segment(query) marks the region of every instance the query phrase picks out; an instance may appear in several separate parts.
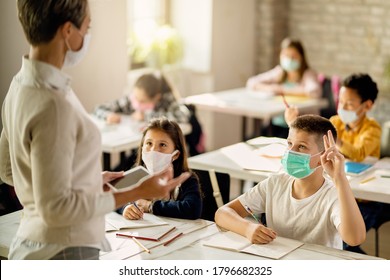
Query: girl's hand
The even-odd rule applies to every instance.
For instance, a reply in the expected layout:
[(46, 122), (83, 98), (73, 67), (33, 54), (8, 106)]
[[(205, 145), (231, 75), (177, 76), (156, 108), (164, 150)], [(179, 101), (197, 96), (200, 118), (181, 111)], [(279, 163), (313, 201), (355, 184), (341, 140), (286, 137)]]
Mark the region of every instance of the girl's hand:
[(120, 123), (121, 119), (121, 116), (119, 114), (115, 113), (111, 113), (107, 115), (106, 122), (109, 124), (115, 124)]
[[(125, 208), (122, 215), (127, 219), (132, 220), (138, 220), (143, 218), (143, 214), (144, 212), (142, 208), (138, 206), (138, 203), (136, 202), (131, 204), (130, 204), (127, 206)], [(134, 204), (137, 203), (137, 206)]]

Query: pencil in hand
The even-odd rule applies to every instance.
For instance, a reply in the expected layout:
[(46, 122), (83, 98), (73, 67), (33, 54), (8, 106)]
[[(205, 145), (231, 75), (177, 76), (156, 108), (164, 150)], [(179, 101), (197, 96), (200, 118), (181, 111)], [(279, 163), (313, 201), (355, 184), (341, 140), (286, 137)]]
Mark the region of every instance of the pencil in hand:
[(248, 207), (250, 206), (245, 205), (244, 207), (247, 212), (259, 223), (261, 224), (261, 223), (250, 208)]
[(286, 100), (284, 93), (281, 93), (281, 94), (283, 101), (284, 105), (285, 103), (286, 108), (290, 108), (290, 107)]

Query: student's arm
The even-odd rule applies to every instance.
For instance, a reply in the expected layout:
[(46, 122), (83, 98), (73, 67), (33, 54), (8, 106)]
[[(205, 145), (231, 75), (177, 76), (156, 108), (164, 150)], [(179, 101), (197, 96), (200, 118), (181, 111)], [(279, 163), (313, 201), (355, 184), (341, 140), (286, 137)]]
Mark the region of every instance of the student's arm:
[(280, 83), (281, 78), (283, 74), (283, 70), (282, 69), (279, 65), (274, 68), (266, 72), (257, 75), (252, 77), (247, 80), (246, 87), (251, 90), (260, 91), (275, 92), (273, 93), (279, 94), (281, 93), (283, 88), (282, 87)]
[(244, 218), (249, 215), (238, 199), (234, 199), (234, 200), (219, 208), (216, 213), (215, 218), (217, 225), (246, 237), (250, 241), (255, 244), (265, 244), (270, 242), (276, 238), (276, 234), (273, 230), (268, 228), (261, 224), (254, 223)]
[(194, 177), (192, 177), (184, 182), (180, 188), (180, 193), (177, 200), (157, 200), (153, 203), (151, 211), (156, 215), (170, 217), (174, 218), (191, 219), (196, 219), (200, 218), (202, 209), (202, 202), (198, 180)]
[(299, 113), (299, 112), (298, 108), (294, 105), (290, 105), (289, 107), (285, 109), (284, 115), (285, 121), (286, 122), (288, 126), (298, 117)]
[(344, 156), (340, 153), (336, 147), (334, 139), (330, 131), (328, 131), (328, 135), (324, 135), (324, 141), (325, 151), (323, 155), (321, 155), (321, 162), (324, 169), (332, 179), (337, 189), (340, 207), (340, 215), (341, 223), (338, 230), (344, 242), (352, 246), (360, 245), (365, 241), (366, 235), (366, 231), (364, 221), (361, 214), (344, 171)]
[(122, 97), (118, 99), (105, 104), (100, 105), (96, 107), (93, 113), (95, 116), (101, 119), (105, 120), (112, 114), (121, 114), (130, 115), (134, 110), (131, 105), (131, 103), (129, 100), (128, 96), (122, 96)]

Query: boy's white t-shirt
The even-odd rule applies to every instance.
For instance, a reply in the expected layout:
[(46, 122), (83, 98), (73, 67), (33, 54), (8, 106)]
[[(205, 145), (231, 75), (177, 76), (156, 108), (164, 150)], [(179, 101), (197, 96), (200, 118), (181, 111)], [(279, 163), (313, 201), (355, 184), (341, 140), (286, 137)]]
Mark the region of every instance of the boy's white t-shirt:
[(266, 213), (267, 227), (271, 228), (276, 231), (277, 235), (284, 237), (302, 241), (306, 243), (317, 244), (335, 248), (342, 249), (342, 240), (337, 230), (341, 222), (340, 217), (340, 211), (337, 190), (331, 181), (326, 179), (321, 188), (314, 194), (309, 197), (302, 199), (295, 199), (292, 195), (292, 185), (294, 178), (287, 174), (283, 173), (270, 176), (269, 178), (261, 182), (238, 198), (242, 205), (247, 205), (256, 214)]

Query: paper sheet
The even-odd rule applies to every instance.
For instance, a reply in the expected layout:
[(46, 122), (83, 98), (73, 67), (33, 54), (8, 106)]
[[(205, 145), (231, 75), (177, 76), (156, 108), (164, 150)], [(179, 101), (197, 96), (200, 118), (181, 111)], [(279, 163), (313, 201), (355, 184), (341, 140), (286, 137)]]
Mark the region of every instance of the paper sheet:
[(149, 213), (144, 213), (143, 218), (144, 219), (138, 220), (130, 220), (126, 219), (121, 215), (115, 212), (110, 212), (112, 213), (107, 214), (105, 218), (106, 222), (106, 227), (105, 225), (106, 232), (118, 230), (123, 229), (130, 229), (146, 227), (150, 227), (163, 225), (167, 225), (167, 222), (164, 221), (159, 217)]

